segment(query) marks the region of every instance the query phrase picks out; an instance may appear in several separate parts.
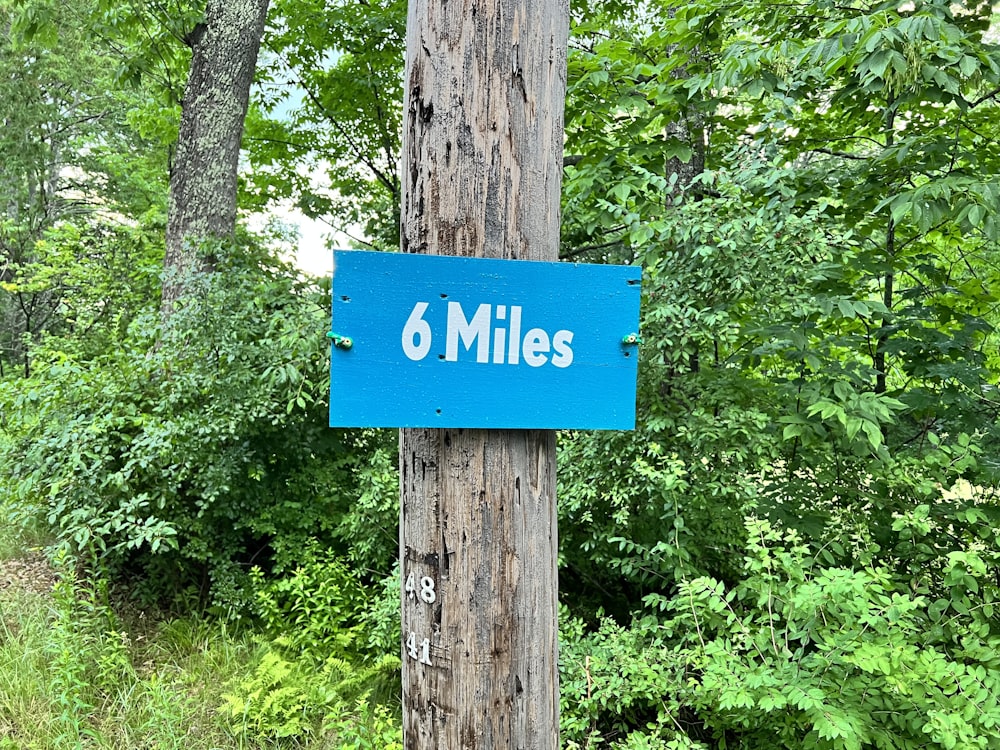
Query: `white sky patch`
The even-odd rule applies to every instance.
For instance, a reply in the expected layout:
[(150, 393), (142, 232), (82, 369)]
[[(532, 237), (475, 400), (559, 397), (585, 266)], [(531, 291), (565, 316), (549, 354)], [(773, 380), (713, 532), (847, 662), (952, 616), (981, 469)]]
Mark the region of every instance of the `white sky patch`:
[(326, 223), (308, 217), (293, 207), (283, 207), (272, 210), (274, 216), (284, 222), (298, 227), (299, 233), (297, 244), (290, 258), (298, 268), (312, 275), (319, 276), (332, 275), (333, 268), (332, 257), (332, 249), (346, 244), (346, 237), (340, 236)]
[(285, 242), (281, 255), (307, 274), (320, 277), (333, 275), (332, 253), (334, 249), (351, 247), (351, 241), (348, 235), (333, 228), (326, 222), (308, 217), (289, 203), (270, 207), (267, 211), (248, 216), (247, 222), (252, 231), (263, 231), (268, 224), (274, 221), (296, 230), (295, 234)]

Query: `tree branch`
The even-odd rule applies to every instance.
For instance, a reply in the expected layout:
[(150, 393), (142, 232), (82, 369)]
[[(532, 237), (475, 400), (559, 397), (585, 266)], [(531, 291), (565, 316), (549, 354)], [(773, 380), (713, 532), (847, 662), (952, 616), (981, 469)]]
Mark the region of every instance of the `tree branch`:
[(812, 148), (809, 152), (822, 154), (845, 159), (861, 161), (866, 161), (871, 157), (845, 152), (841, 152), (826, 148)]
[(970, 109), (975, 108), (989, 100), (997, 97), (1000, 93), (1000, 86), (989, 93), (984, 95), (978, 99), (973, 102), (969, 104)]

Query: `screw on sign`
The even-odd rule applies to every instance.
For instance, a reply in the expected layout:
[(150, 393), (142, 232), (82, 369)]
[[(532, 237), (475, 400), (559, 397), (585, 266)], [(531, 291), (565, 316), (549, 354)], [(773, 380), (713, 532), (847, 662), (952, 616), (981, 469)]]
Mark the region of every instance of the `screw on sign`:
[(328, 332), (327, 337), (331, 339), (335, 347), (345, 350), (350, 350), (353, 346), (353, 340), (349, 337), (332, 332)]

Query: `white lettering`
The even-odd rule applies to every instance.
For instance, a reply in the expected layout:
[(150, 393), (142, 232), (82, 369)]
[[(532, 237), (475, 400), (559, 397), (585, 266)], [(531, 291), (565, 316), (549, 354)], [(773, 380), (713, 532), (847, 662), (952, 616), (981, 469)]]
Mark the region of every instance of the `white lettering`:
[[(424, 576), (420, 578), (420, 585), (419, 598), (424, 602), (428, 604), (433, 604), (436, 600), (436, 585), (434, 579), (428, 576)], [(417, 587), (415, 574), (411, 571), (405, 579), (404, 587), (404, 591), (406, 595), (410, 600), (414, 600), (417, 594)]]
[(415, 581), (415, 576), (413, 572), (410, 572), (404, 584), (404, 590), (409, 599), (413, 600), (415, 597), (416, 586)]
[(550, 344), (548, 334), (543, 330), (539, 328), (532, 328), (525, 336), (523, 346), (523, 354), (525, 362), (532, 367), (538, 367), (544, 365), (548, 360), (547, 354), (550, 349)]
[(413, 659), (419, 661), (419, 663), (431, 666), (430, 655), (430, 641), (427, 637), (418, 643), (416, 633), (411, 632), (406, 641), (406, 647), (408, 655)]
[(445, 360), (455, 362), (458, 358), (458, 343), (460, 338), (467, 351), (471, 350), (473, 343), (477, 342), (476, 361), (480, 363), (488, 363), (489, 331), (491, 320), (491, 304), (480, 304), (471, 322), (466, 320), (465, 315), (460, 303), (456, 302), (449, 302), (448, 307)]
[(505, 351), (506, 347), (506, 329), (497, 327), (494, 332), (494, 337), (493, 356), (492, 360), (493, 364), (504, 364)]
[[(498, 326), (494, 331), (493, 355), (492, 360), (493, 364), (505, 364), (506, 335), (507, 330)], [(497, 321), (502, 321), (506, 319), (506, 305), (497, 305), (495, 315)]]
[(571, 365), (573, 360), (573, 352), (570, 346), (574, 335), (573, 332), (566, 330), (560, 330), (555, 333), (553, 337), (552, 343), (555, 354), (552, 358), (552, 364), (557, 367), (561, 368), (565, 368)]
[(410, 360), (419, 361), (423, 359), (429, 351), (431, 346), (431, 330), (429, 325), (422, 317), (430, 304), (426, 302), (417, 302), (407, 320), (402, 331), (402, 345), (404, 353)]
[(511, 311), (508, 359), (508, 364), (515, 365), (519, 364), (520, 344), (521, 340), (520, 336), (521, 330), (521, 315), (522, 309), (518, 306), (512, 306)]
[[(473, 354), (477, 363), (518, 365), (522, 360), (530, 367), (537, 368), (549, 363), (561, 369), (571, 366), (574, 360), (574, 352), (571, 346), (575, 333), (564, 328), (552, 334), (541, 328), (530, 328), (522, 338), (522, 306), (479, 304), (470, 320), (460, 302), (449, 301), (446, 315), (445, 354), (439, 355), (444, 361), (457, 362), (461, 351)], [(402, 329), (401, 342), (405, 356), (412, 361), (421, 361), (429, 354), (434, 336), (429, 322), (425, 318), (431, 303), (416, 302)], [(406, 590), (407, 595), (415, 591), (415, 587)]]
[(420, 597), (425, 603), (432, 604), (436, 601), (435, 581), (431, 577), (425, 576), (421, 578), (420, 587), (421, 585)]

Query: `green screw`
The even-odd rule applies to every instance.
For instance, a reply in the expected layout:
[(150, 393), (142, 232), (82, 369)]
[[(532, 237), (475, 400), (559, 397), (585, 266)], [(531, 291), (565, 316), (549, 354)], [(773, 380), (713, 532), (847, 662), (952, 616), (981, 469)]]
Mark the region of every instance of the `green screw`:
[(345, 350), (350, 350), (353, 346), (353, 340), (349, 337), (332, 332), (328, 332), (327, 337), (331, 339), (335, 347)]
[(642, 340), (638, 333), (632, 333), (629, 334), (622, 339), (622, 343), (626, 345), (637, 345), (642, 343)]

